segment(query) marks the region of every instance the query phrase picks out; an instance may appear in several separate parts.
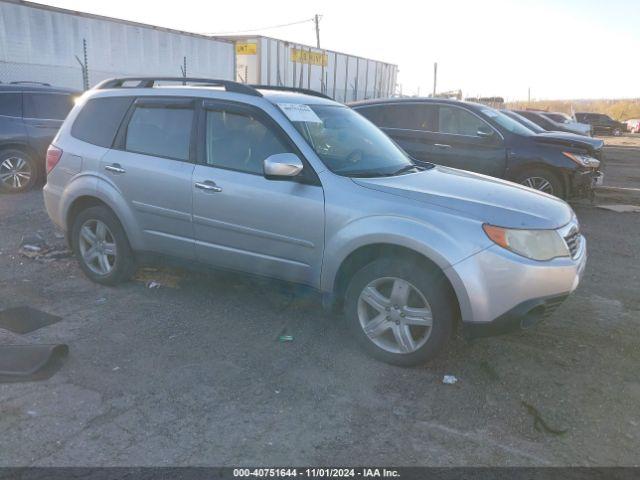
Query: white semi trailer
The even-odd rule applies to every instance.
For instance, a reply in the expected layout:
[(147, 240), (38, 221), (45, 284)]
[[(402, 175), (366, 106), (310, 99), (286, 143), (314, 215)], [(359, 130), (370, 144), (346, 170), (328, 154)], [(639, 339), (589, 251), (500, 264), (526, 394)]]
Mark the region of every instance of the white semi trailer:
[(230, 36), (225, 38), (235, 41), (236, 67), (236, 80), (246, 83), (305, 88), (319, 91), (341, 102), (346, 102), (371, 98), (382, 98), (392, 96), (395, 92), (398, 69), (396, 65), (329, 50), (315, 48), (310, 46), (263, 36)]

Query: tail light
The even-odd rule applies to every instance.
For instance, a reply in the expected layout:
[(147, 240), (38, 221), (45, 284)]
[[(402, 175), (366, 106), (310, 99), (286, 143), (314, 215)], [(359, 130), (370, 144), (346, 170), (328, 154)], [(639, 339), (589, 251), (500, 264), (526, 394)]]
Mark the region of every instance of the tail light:
[(48, 175), (53, 168), (57, 165), (61, 158), (63, 151), (59, 148), (51, 144), (48, 148), (46, 156), (46, 171)]

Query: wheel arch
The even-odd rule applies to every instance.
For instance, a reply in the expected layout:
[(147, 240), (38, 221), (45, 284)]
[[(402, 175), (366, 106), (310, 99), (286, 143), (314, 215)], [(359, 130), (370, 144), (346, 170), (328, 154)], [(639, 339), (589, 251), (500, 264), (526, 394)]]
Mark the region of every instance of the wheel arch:
[(445, 270), (438, 263), (428, 256), (411, 248), (393, 243), (372, 243), (370, 244), (362, 245), (351, 252), (343, 259), (338, 268), (333, 283), (333, 288), (327, 300), (326, 307), (335, 310), (341, 310), (345, 294), (350, 280), (355, 273), (368, 264), (380, 258), (396, 258), (414, 262), (426, 270), (436, 275), (439, 281), (443, 282), (448, 292), (455, 310), (455, 318), (460, 320), (460, 300), (456, 291)]

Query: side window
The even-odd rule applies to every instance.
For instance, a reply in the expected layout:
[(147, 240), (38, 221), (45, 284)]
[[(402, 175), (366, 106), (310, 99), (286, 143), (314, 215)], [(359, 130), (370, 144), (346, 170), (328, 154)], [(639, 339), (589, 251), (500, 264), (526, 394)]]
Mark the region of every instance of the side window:
[(462, 135), (473, 136), (477, 136), (477, 132), (480, 127), (487, 129), (487, 124), (482, 120), (476, 116), (465, 110), (457, 107), (439, 106), (438, 131), (442, 133)]
[(356, 109), (357, 112), (362, 115), (377, 126), (382, 126), (381, 121), (383, 117), (384, 113), (384, 107), (378, 106), (369, 106), (365, 107)]
[(23, 93), (24, 111), (24, 118), (48, 119), (64, 120), (74, 104), (73, 97), (68, 94), (46, 93)]
[(190, 108), (171, 108), (160, 106), (147, 106), (141, 105), (136, 107), (127, 125), (125, 145), (125, 150), (132, 152), (180, 160), (189, 160), (190, 144), (194, 110)]
[(0, 93), (0, 116), (22, 117), (22, 93)]
[(206, 110), (206, 164), (217, 167), (257, 174), (263, 174), (263, 161), (271, 155), (281, 153), (291, 153), (291, 149), (271, 128), (258, 119), (247, 113), (223, 110)]
[(88, 100), (76, 118), (71, 130), (71, 135), (78, 139), (89, 143), (107, 148), (111, 147), (117, 131), (124, 116), (133, 101), (133, 97), (102, 97)]
[(428, 105), (416, 104), (403, 104), (399, 105), (390, 105), (385, 113), (385, 120), (386, 126), (405, 129), (429, 131), (435, 131), (435, 119), (436, 107)]

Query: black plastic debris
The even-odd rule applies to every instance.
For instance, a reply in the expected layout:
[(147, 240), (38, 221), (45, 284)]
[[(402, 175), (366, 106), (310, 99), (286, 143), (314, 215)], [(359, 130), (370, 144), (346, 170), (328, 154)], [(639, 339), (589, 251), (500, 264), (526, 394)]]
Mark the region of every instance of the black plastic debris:
[(45, 380), (54, 375), (60, 368), (69, 351), (68, 346), (64, 344), (59, 344), (55, 345), (0, 345), (0, 383), (6, 383), (25, 382)]
[(46, 326), (56, 323), (61, 320), (61, 317), (49, 314), (31, 307), (24, 306), (7, 309), (0, 311), (0, 328), (5, 329), (18, 334), (24, 334), (32, 332)]

